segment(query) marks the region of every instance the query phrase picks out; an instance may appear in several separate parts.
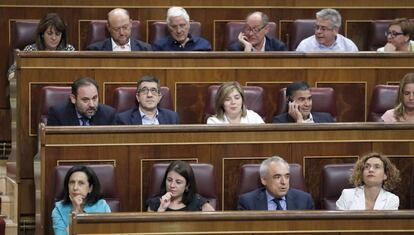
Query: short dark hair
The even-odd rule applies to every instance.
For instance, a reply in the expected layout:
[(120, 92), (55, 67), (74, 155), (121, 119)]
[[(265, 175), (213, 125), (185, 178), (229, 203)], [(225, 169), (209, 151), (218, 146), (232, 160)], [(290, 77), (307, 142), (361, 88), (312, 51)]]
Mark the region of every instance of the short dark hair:
[(296, 91), (301, 90), (309, 90), (310, 88), (307, 82), (305, 81), (295, 81), (287, 86), (286, 91), (286, 97), (287, 97), (289, 101), (290, 99)]
[(99, 89), (99, 87), (97, 83), (94, 79), (87, 77), (83, 77), (76, 80), (72, 83), (71, 90), (73, 91), (71, 91), (74, 96), (77, 96), (79, 88), (82, 86), (85, 86), (94, 85), (98, 91)]
[(59, 44), (56, 49), (57, 50), (62, 50), (67, 47), (67, 36), (66, 25), (65, 23), (59, 15), (55, 13), (49, 13), (41, 19), (36, 30), (36, 46), (38, 50), (45, 50), (46, 48), (43, 35), (47, 29), (51, 26), (58, 32), (62, 34), (60, 43)]
[(186, 189), (183, 194), (182, 199), (182, 203), (186, 205), (188, 205), (194, 200), (197, 189), (195, 178), (193, 171), (191, 167), (187, 162), (178, 160), (179, 161), (174, 161), (170, 163), (170, 164), (166, 170), (161, 186), (160, 191), (160, 196), (164, 195), (166, 192), (166, 182), (167, 176), (170, 171), (174, 171), (186, 179)]
[(141, 84), (141, 83), (146, 82), (152, 82), (157, 83), (157, 89), (160, 90), (160, 81), (158, 79), (151, 75), (147, 75), (142, 77), (137, 81), (137, 93), (139, 88)]
[(64, 179), (63, 200), (63, 204), (67, 204), (71, 203), (71, 201), (69, 197), (69, 181), (72, 174), (76, 172), (84, 172), (87, 176), (90, 188), (91, 187), (92, 187), (92, 191), (88, 194), (85, 200), (85, 204), (89, 204), (90, 205), (95, 204), (98, 200), (102, 199), (101, 189), (99, 180), (94, 171), (89, 167), (82, 165), (75, 165), (69, 169)]

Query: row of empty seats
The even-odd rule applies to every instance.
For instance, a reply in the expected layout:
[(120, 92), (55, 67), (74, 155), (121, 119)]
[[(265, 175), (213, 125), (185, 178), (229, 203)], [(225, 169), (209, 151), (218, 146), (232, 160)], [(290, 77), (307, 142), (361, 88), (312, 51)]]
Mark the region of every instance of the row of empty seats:
[[(322, 209), (335, 210), (335, 203), (344, 188), (350, 188), (354, 187), (349, 183), (349, 176), (351, 175), (354, 164), (333, 164), (324, 166), (321, 176), (320, 188), (321, 202)], [(217, 185), (216, 185), (213, 166), (209, 164), (190, 164), (195, 174), (196, 184), (203, 187), (198, 187), (198, 193), (209, 200), (211, 205), (217, 209), (218, 205)], [(110, 206), (112, 211), (119, 211), (120, 207), (120, 202), (116, 192), (115, 168), (111, 165), (89, 165), (96, 172), (101, 184), (103, 196)], [(260, 164), (246, 164), (240, 167), (239, 187), (238, 196), (256, 189), (263, 186), (260, 180), (259, 170)], [(152, 166), (149, 183), (147, 198), (157, 196), (160, 192), (160, 187), (168, 164), (164, 163), (159, 163)], [(290, 187), (306, 191), (307, 189), (300, 164), (290, 164)], [(55, 169), (55, 201), (63, 199), (63, 183), (66, 173), (71, 166), (57, 166)]]
[[(368, 121), (372, 121), (377, 122), (381, 121), (381, 117), (384, 112), (394, 107), (398, 92), (398, 86), (392, 85), (377, 85), (374, 90), (368, 114)], [(50, 86), (46, 86), (42, 88), (41, 92), (37, 118), (39, 122), (47, 123), (48, 108), (55, 105), (62, 103), (69, 99), (71, 91), (71, 87)], [(329, 112), (336, 120), (337, 114), (335, 91), (331, 88), (324, 87), (322, 88), (311, 88), (313, 102), (312, 111), (317, 112)], [(122, 112), (134, 107), (137, 105), (136, 96), (136, 87), (119, 87), (114, 90), (113, 97), (113, 103), (107, 103), (115, 108), (118, 112)], [(256, 86), (244, 86), (246, 103), (247, 108), (255, 111), (264, 119), (267, 113), (266, 108), (263, 102), (264, 96), (264, 91), (262, 87)], [(219, 85), (211, 85), (208, 89), (206, 102), (204, 110), (204, 122), (209, 117), (214, 115), (214, 101)], [(278, 105), (276, 114), (287, 112), (287, 107), (286, 88), (282, 88), (279, 92), (275, 92), (275, 99), (278, 98)], [(162, 98), (159, 104), (160, 107), (174, 110), (171, 93), (168, 87), (161, 87)]]
[[(11, 33), (10, 48), (22, 50), (25, 46), (34, 43), (34, 35), (39, 20), (17, 20), (11, 22)], [(295, 50), (302, 40), (314, 34), (314, 26), (316, 21), (313, 19), (299, 19), (292, 23), (288, 40), (289, 50)], [(367, 50), (375, 51), (386, 44), (387, 40), (384, 34), (387, 30), (389, 24), (392, 20), (376, 20), (371, 22), (369, 29)], [(109, 33), (106, 27), (106, 20), (94, 20), (89, 23), (87, 36), (82, 48), (78, 50), (85, 50), (87, 45), (99, 41), (109, 37)], [(242, 31), (245, 24), (243, 21), (233, 21), (227, 23), (225, 29), (222, 42), (222, 48), (227, 49), (233, 43), (237, 41), (238, 34)], [(152, 44), (156, 41), (168, 35), (168, 28), (165, 21), (159, 21), (151, 23), (148, 30), (148, 43)], [(146, 41), (140, 30), (142, 26), (140, 21), (134, 20), (132, 23), (132, 29), (131, 36), (142, 41)], [(200, 22), (191, 21), (190, 33), (195, 36), (202, 36), (202, 26)], [(269, 22), (270, 29), (268, 35), (269, 37), (278, 39), (278, 34), (279, 30), (276, 22)]]

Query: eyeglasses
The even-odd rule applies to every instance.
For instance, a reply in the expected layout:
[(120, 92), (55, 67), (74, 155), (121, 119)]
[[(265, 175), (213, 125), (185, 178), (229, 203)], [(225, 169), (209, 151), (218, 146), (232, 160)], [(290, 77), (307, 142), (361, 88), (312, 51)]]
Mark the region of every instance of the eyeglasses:
[(324, 26), (318, 25), (314, 25), (314, 30), (317, 31), (319, 30), (323, 32), (330, 31), (332, 31), (334, 28), (333, 27), (331, 28)]
[(266, 27), (268, 25), (263, 25), (262, 27), (256, 28), (252, 28), (248, 26), (247, 25), (244, 29), (244, 33), (249, 34), (247, 33), (253, 32), (251, 33), (256, 34), (258, 33)]
[(401, 32), (385, 32), (385, 36), (388, 37), (389, 36), (393, 38), (398, 36), (401, 35), (405, 35), (405, 33)]
[(188, 27), (189, 24), (184, 24), (172, 25), (168, 24), (168, 27), (173, 30), (184, 29), (187, 27)]
[(110, 27), (113, 31), (118, 32), (122, 31), (121, 30), (121, 29), (125, 31), (129, 29), (130, 27), (130, 23), (124, 25), (123, 26), (117, 27)]
[(144, 87), (140, 89), (139, 88), (138, 93), (139, 93), (147, 95), (150, 91), (152, 93), (150, 94), (157, 95), (159, 94), (159, 90), (156, 88), (150, 88)]

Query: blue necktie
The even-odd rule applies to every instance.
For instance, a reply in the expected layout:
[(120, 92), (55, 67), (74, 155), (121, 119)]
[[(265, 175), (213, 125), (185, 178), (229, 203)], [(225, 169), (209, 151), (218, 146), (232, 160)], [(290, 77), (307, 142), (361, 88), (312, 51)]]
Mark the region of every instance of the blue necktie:
[(90, 119), (89, 119), (85, 117), (82, 117), (80, 118), (82, 126), (89, 126), (90, 124)]
[(283, 199), (275, 198), (273, 200), (276, 204), (276, 210), (283, 210), (282, 205), (281, 207), (280, 201)]

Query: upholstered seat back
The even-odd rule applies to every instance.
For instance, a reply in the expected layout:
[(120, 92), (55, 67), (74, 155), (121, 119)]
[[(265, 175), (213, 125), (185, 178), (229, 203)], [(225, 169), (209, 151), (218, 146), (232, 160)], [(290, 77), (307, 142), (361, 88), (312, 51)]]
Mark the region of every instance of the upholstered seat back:
[[(153, 22), (150, 26), (149, 33), (149, 38), (148, 43), (152, 44), (161, 39), (169, 35), (168, 26), (166, 21), (155, 21), (157, 22)], [(191, 21), (190, 24), (190, 28), (189, 33), (193, 36), (200, 37), (202, 34), (201, 27), (201, 23), (199, 22)]]
[[(224, 35), (223, 44), (223, 49), (226, 50), (234, 43), (238, 41), (238, 36), (240, 32), (242, 32), (245, 26), (246, 25), (244, 21), (231, 21), (226, 24)], [(277, 31), (278, 33), (277, 24), (274, 22), (269, 22), (268, 24), (270, 28), (269, 27), (269, 31), (267, 35), (269, 38), (273, 38), (278, 39), (278, 36)]]
[(377, 85), (374, 89), (370, 104), (368, 116), (367, 121), (374, 122), (382, 122), (381, 116), (388, 110), (394, 108), (397, 99), (399, 86), (393, 85)]
[[(113, 212), (119, 211), (120, 206), (120, 202), (117, 193), (115, 170), (114, 165), (88, 165), (95, 173), (99, 180), (101, 187), (101, 192), (103, 197), (106, 201), (110, 207)], [(54, 181), (55, 179), (54, 188), (54, 197), (55, 201), (63, 200), (64, 179), (68, 171), (72, 166), (68, 166), (56, 166), (55, 168)]]
[(48, 113), (48, 109), (53, 106), (55, 106), (63, 103), (67, 101), (70, 97), (71, 91), (71, 87), (48, 86), (47, 86), (43, 86), (41, 90), (40, 95), (40, 102), (38, 105), (38, 123), (42, 122), (43, 123), (47, 124)]
[[(114, 107), (117, 111), (118, 112), (122, 112), (137, 106), (136, 93), (136, 87), (119, 87), (114, 90), (113, 104), (108, 104)], [(170, 91), (168, 87), (161, 87), (160, 90), (162, 97), (158, 105), (159, 107), (174, 110)]]
[(336, 202), (339, 198), (341, 194), (343, 189), (350, 188), (354, 187), (349, 181), (352, 171), (354, 164), (331, 164), (323, 166), (321, 177), (320, 192), (321, 204), (322, 208), (329, 210), (336, 210)]
[[(259, 170), (260, 168), (260, 164), (244, 164), (240, 169), (240, 181), (239, 190), (238, 194), (239, 196), (243, 194), (254, 190), (263, 186), (260, 179), (260, 174)], [(305, 181), (303, 176), (302, 169), (301, 165), (297, 164), (289, 164), (290, 168), (290, 187), (302, 190), (307, 192)]]
[[(264, 92), (262, 87), (254, 86), (244, 86), (245, 102), (247, 109), (253, 110), (257, 113), (265, 120), (266, 114), (266, 110), (263, 102), (264, 96)], [(215, 104), (215, 97), (220, 86), (221, 85), (210, 85), (207, 92), (207, 97), (204, 110), (204, 124), (209, 117), (215, 114), (214, 108)]]
[[(312, 112), (325, 112), (330, 113), (333, 117), (335, 121), (337, 116), (336, 102), (335, 93), (333, 88), (325, 87), (318, 88), (312, 87), (310, 89), (312, 97)], [(278, 98), (278, 105), (276, 114), (280, 114), (288, 111), (288, 100), (286, 96), (286, 88), (279, 89)]]
[(303, 39), (304, 39), (311, 36), (315, 34), (314, 26), (317, 20), (313, 19), (298, 19), (293, 22), (291, 28), (290, 27), (289, 50), (290, 50), (294, 51)]
[[(109, 37), (110, 37), (110, 34), (106, 26), (107, 22), (106, 20), (94, 20), (89, 23), (88, 30), (88, 32), (84, 49), (89, 45), (96, 42), (104, 40)], [(143, 39), (140, 30), (141, 25), (140, 21), (136, 20), (133, 20), (132, 23), (131, 34), (131, 38), (137, 39), (142, 41)]]
[(368, 40), (367, 39), (368, 46), (367, 46), (369, 51), (375, 51), (379, 48), (384, 46), (387, 42), (387, 37), (385, 36), (385, 32), (387, 32), (389, 24), (391, 23), (391, 20), (375, 20), (370, 23), (369, 29)]
[[(210, 164), (190, 164), (193, 170), (195, 177), (198, 192), (197, 193), (209, 200), (209, 203), (213, 206), (216, 210), (218, 206), (218, 198), (217, 194), (215, 178), (214, 173), (214, 167)], [(149, 180), (149, 185), (148, 198), (151, 198), (155, 196), (159, 195), (161, 186), (168, 164), (159, 163), (153, 165), (151, 171), (151, 177)]]

